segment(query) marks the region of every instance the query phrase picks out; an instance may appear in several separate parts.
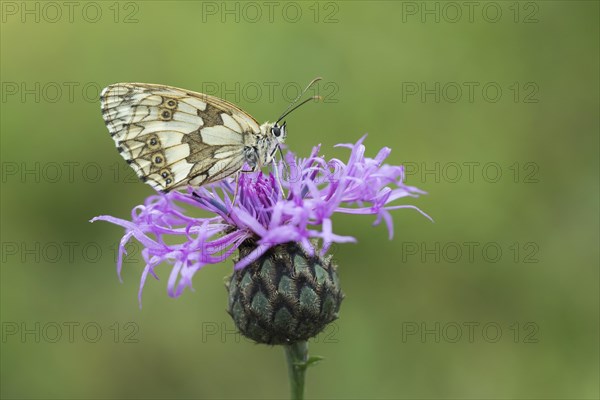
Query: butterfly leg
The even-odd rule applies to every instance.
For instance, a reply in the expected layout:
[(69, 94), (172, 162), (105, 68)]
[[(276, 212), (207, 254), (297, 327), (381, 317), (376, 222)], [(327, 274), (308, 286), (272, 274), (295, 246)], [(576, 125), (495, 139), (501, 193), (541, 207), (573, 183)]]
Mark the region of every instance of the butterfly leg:
[(240, 173), (244, 171), (239, 171), (236, 175), (235, 181), (236, 185), (233, 197), (232, 203), (232, 207), (235, 206), (235, 203), (237, 199), (237, 197), (239, 186)]
[(284, 189), (282, 184), (280, 174), (279, 176), (279, 171), (278, 166), (274, 158), (272, 161), (272, 165), (275, 177), (278, 183), (281, 196), (284, 197)]
[(239, 190), (239, 180), (242, 173), (250, 173), (255, 172), (256, 168), (256, 164), (254, 167), (253, 165), (253, 169), (245, 170), (243, 169), (237, 172), (236, 175), (235, 181), (236, 185), (232, 202), (232, 206), (234, 206), (237, 199), (237, 195)]

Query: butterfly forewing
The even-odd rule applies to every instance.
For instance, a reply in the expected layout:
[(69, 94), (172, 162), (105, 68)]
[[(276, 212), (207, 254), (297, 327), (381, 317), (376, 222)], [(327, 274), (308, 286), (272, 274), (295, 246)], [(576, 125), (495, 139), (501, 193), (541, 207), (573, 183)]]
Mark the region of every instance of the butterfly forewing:
[(256, 120), (233, 104), (213, 96), (193, 92), (168, 86), (137, 83), (122, 83), (109, 86), (102, 91), (101, 104), (103, 117), (120, 153), (142, 179), (158, 190), (164, 192), (187, 185), (198, 186), (217, 181), (238, 172), (245, 163), (244, 148), (254, 144), (261, 129)]

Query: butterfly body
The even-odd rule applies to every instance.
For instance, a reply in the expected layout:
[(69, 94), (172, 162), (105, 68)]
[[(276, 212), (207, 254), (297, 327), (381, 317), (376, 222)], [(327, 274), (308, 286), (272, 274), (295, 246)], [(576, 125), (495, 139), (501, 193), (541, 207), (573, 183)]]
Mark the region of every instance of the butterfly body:
[(101, 93), (101, 105), (103, 117), (120, 153), (136, 172), (139, 177), (157, 190), (164, 192), (188, 186), (199, 186), (218, 181), (241, 171), (245, 165), (253, 171), (272, 161), (279, 146), (286, 138), (285, 124), (265, 122), (261, 125), (251, 116), (233, 104), (216, 97), (169, 86), (139, 83), (121, 83), (107, 86)]

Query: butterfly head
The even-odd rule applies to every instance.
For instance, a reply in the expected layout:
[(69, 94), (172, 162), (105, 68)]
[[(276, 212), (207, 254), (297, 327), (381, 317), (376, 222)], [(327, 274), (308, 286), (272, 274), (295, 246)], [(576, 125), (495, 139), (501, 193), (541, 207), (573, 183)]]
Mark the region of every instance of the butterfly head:
[(285, 117), (303, 105), (313, 100), (320, 100), (322, 96), (315, 95), (297, 104), (296, 103), (313, 84), (321, 79), (319, 76), (311, 81), (308, 85), (298, 96), (294, 101), (292, 101), (280, 117), (273, 123), (264, 123), (261, 127), (261, 132), (264, 136), (275, 140), (279, 144), (284, 143), (287, 136), (286, 127), (286, 122), (284, 121), (281, 126), (279, 124)]
[(285, 121), (280, 126), (277, 122), (273, 123), (266, 123), (261, 127), (264, 135), (274, 138), (278, 143), (284, 143), (287, 136), (286, 125)]

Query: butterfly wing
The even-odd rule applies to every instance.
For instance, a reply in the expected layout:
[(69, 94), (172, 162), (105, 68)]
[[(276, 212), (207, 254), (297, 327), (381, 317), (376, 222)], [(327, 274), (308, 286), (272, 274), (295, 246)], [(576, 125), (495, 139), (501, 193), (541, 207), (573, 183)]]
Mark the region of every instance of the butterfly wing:
[(233, 104), (216, 97), (168, 86), (138, 83), (120, 83), (106, 87), (101, 94), (101, 105), (103, 117), (120, 153), (136, 172), (139, 177), (157, 190), (165, 192), (188, 185), (199, 186), (220, 180), (240, 170), (245, 163), (244, 148), (252, 145), (261, 130), (256, 120)]

